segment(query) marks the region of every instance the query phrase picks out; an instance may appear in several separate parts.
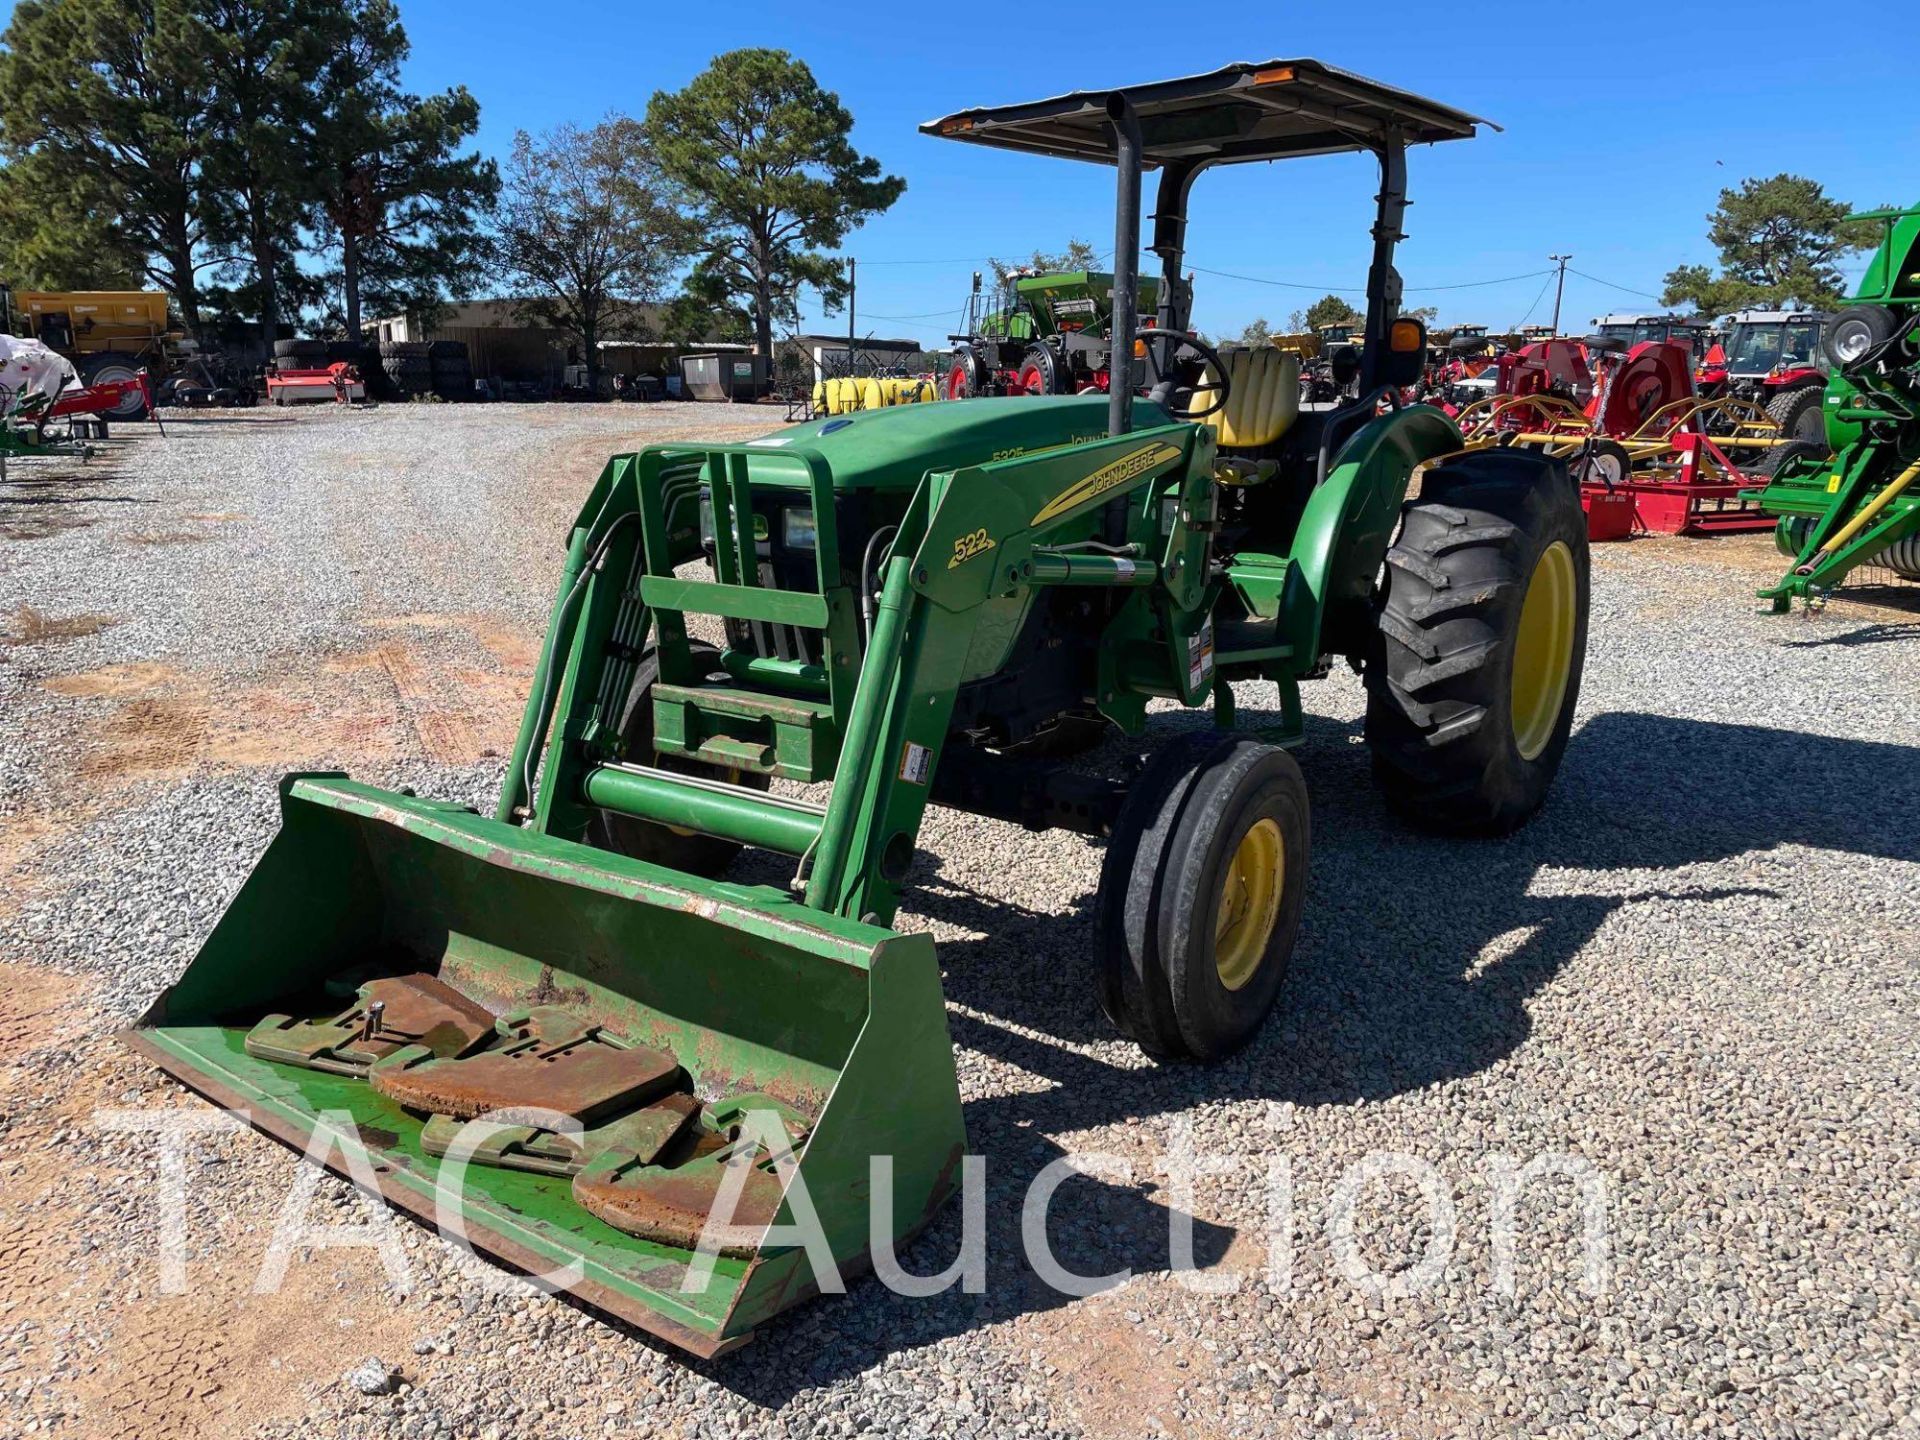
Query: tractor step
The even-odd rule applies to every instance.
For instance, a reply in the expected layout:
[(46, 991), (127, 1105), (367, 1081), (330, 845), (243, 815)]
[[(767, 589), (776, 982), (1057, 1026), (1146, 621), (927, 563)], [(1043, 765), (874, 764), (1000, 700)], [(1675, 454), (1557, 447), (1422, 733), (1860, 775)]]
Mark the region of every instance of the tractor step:
[(661, 683), (654, 685), (654, 741), (658, 750), (695, 758), (720, 767), (772, 774), (804, 782), (829, 778), (835, 757), (836, 731), (832, 701), (723, 685), (677, 685)]

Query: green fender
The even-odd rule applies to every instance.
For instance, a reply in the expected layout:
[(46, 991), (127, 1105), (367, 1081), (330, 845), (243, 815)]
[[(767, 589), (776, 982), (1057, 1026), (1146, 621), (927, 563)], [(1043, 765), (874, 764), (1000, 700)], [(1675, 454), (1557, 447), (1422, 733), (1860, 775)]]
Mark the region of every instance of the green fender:
[(1346, 637), (1328, 631), (1329, 618), (1337, 624), (1343, 611), (1366, 608), (1416, 466), (1463, 448), (1460, 431), (1442, 411), (1428, 406), (1408, 406), (1374, 419), (1356, 433), (1340, 451), (1325, 482), (1316, 487), (1305, 508), (1297, 530), (1280, 602), (1281, 638), (1292, 646), (1296, 670), (1329, 651), (1340, 652)]

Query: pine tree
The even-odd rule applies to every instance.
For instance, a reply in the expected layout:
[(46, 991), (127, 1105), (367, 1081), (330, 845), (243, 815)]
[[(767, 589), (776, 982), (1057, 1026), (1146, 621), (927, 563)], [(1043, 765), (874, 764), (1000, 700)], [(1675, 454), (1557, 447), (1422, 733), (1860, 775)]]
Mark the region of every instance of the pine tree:
[(834, 93), (823, 90), (806, 64), (779, 50), (743, 49), (720, 55), (682, 91), (653, 95), (645, 123), (661, 168), (690, 198), (698, 231), (706, 240), (701, 272), (752, 305), (757, 351), (770, 362), (774, 321), (794, 317), (800, 285), (816, 287), (830, 311), (843, 302), (846, 288), (845, 266), (830, 254), (853, 228), (890, 207), (905, 189), (904, 179), (882, 175), (879, 161), (859, 154), (849, 140), (853, 119)]

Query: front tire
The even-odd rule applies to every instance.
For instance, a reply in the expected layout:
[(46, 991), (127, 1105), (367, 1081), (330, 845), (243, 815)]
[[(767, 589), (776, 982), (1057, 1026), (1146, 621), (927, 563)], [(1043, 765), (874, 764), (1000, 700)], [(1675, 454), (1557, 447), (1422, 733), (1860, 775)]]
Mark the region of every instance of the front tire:
[(1310, 856), (1309, 800), (1298, 767), (1285, 751), (1247, 738), (1201, 734), (1180, 740), (1156, 756), (1130, 794), (1108, 848), (1094, 917), (1103, 1007), (1119, 1029), (1155, 1058), (1216, 1061), (1246, 1045), (1270, 1013), (1284, 982), (1298, 930)]
[(1506, 834), (1540, 809), (1568, 742), (1583, 671), (1589, 603), (1587, 527), (1576, 490), (1560, 463), (1509, 449), (1464, 456), (1428, 471), (1420, 498), (1405, 504), (1400, 535), (1388, 552), (1383, 592), (1376, 603), (1376, 643), (1366, 668), (1368, 699), (1366, 730), (1375, 780), (1391, 807), (1422, 827), (1453, 833)]

